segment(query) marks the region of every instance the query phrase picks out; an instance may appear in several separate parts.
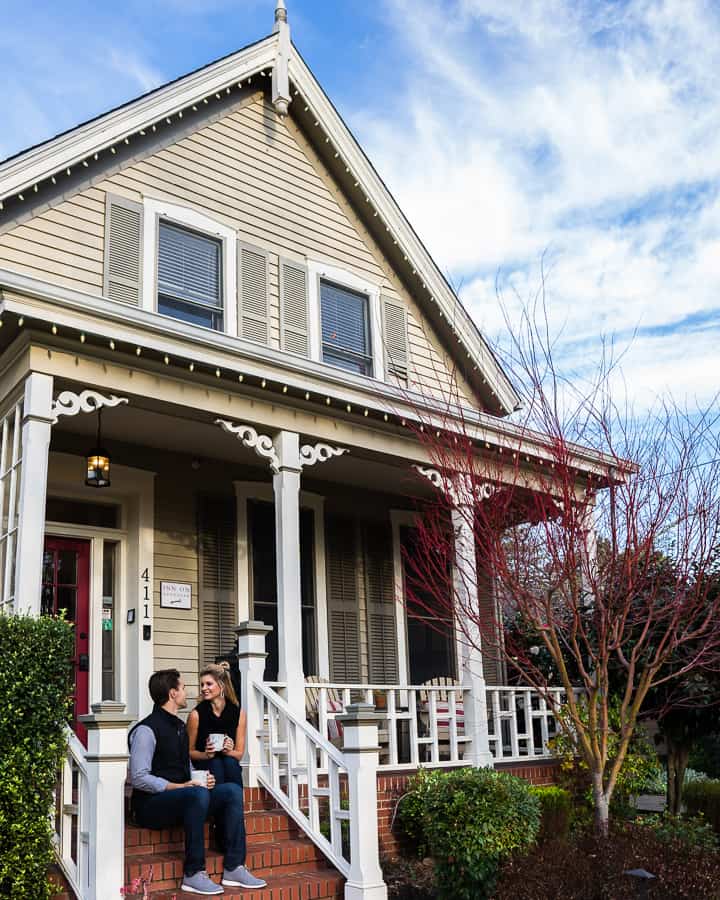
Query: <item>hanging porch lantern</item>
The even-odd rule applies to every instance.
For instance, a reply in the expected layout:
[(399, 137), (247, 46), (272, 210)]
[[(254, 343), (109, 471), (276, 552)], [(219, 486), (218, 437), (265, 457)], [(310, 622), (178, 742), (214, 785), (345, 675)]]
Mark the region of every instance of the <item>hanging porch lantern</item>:
[(110, 459), (106, 450), (102, 448), (101, 421), (102, 409), (98, 409), (98, 417), (97, 434), (95, 448), (90, 451), (87, 456), (87, 473), (85, 481), (86, 486), (101, 488), (110, 486)]

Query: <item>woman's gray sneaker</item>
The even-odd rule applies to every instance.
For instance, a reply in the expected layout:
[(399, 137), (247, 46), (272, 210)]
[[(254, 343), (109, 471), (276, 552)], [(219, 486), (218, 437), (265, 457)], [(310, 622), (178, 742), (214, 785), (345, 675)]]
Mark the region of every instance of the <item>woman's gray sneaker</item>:
[(256, 877), (250, 873), (246, 866), (242, 865), (230, 870), (224, 870), (222, 884), (226, 886), (236, 886), (248, 888), (260, 888), (265, 887), (267, 883), (262, 879)]
[(202, 870), (190, 876), (185, 875), (180, 889), (181, 891), (203, 895), (215, 895), (224, 894), (223, 888), (219, 885), (213, 882), (209, 877), (207, 871)]

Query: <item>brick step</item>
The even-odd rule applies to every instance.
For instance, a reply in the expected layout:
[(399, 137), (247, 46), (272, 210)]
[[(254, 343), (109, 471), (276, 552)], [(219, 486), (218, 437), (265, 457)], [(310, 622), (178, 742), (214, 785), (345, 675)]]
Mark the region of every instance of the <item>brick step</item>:
[[(261, 877), (265, 878), (289, 868), (294, 872), (323, 870), (327, 868), (328, 864), (323, 854), (309, 841), (296, 840), (255, 845), (248, 848), (247, 864), (251, 871)], [(184, 853), (173, 853), (140, 855), (127, 857), (125, 867), (125, 879), (127, 883), (139, 877), (148, 878), (152, 868), (154, 881), (182, 878)], [(222, 874), (222, 855), (213, 851), (206, 853), (206, 864), (209, 874)]]
[[(269, 840), (295, 839), (300, 835), (300, 831), (284, 812), (277, 810), (245, 812), (245, 822), (248, 845)], [(182, 827), (155, 830), (142, 828), (134, 825), (127, 825), (125, 831), (125, 839), (126, 855), (151, 852), (160, 853), (182, 849), (184, 845), (184, 832)], [(205, 825), (206, 847), (209, 840), (209, 826)]]
[[(329, 869), (321, 873), (301, 873), (293, 875), (284, 875), (269, 879), (267, 887), (257, 890), (237, 890), (226, 886), (222, 897), (226, 900), (341, 900), (344, 896), (344, 878), (339, 874)], [(191, 900), (199, 895), (182, 892), (176, 887), (152, 894), (153, 900)], [(220, 880), (217, 875), (213, 880)]]

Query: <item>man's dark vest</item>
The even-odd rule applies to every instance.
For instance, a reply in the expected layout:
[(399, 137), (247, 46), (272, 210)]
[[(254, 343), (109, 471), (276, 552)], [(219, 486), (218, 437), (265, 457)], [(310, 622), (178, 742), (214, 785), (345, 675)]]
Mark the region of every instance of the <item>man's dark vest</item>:
[[(155, 706), (152, 713), (132, 728), (128, 736), (129, 743), (135, 729), (141, 725), (147, 726), (153, 731), (156, 741), (156, 745), (150, 773), (174, 783), (183, 783), (190, 780), (189, 742), (185, 726), (182, 720), (158, 706)], [(151, 794), (133, 788), (132, 803), (135, 809)]]

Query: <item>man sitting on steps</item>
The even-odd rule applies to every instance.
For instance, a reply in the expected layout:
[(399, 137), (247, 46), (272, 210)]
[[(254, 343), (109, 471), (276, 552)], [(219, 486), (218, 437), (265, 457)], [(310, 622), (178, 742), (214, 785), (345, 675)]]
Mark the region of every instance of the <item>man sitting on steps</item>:
[(224, 894), (223, 888), (209, 878), (205, 865), (204, 825), (210, 815), (220, 822), (225, 837), (223, 885), (244, 889), (265, 887), (266, 882), (252, 875), (245, 866), (246, 844), (242, 788), (233, 782), (217, 785), (211, 773), (207, 774), (207, 788), (191, 779), (189, 744), (184, 722), (177, 716), (177, 712), (187, 706), (185, 684), (176, 668), (155, 672), (149, 680), (149, 691), (154, 703), (153, 712), (134, 727), (129, 733), (130, 759), (129, 770), (133, 793), (131, 802), (136, 821), (142, 827), (153, 829), (166, 828), (182, 824), (185, 830), (185, 852), (184, 875), (181, 890), (202, 895)]

